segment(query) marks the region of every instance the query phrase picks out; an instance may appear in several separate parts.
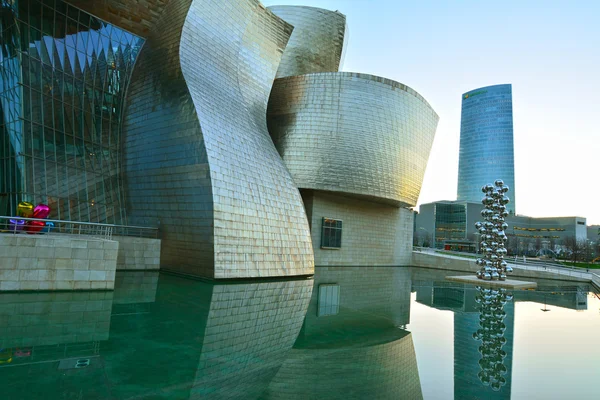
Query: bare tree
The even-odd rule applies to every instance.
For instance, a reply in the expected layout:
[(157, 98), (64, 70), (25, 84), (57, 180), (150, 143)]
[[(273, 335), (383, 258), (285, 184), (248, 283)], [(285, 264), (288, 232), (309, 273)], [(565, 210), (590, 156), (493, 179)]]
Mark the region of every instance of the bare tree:
[(568, 258), (575, 262), (580, 261), (584, 261), (588, 260), (591, 256), (591, 245), (587, 240), (583, 239), (579, 239), (574, 236), (568, 236), (563, 239), (563, 245), (566, 250)]
[(528, 255), (532, 239), (531, 238), (527, 236), (522, 238), (521, 243), (520, 251), (520, 255)]
[(518, 255), (519, 243), (518, 238), (516, 235), (512, 234), (507, 234), (507, 238), (508, 238), (506, 247), (509, 255)]
[(593, 258), (593, 249), (592, 242), (587, 240), (588, 239), (581, 239), (577, 242), (579, 242), (579, 246), (581, 250), (581, 260), (587, 262), (591, 261)]
[(539, 252), (542, 248), (542, 241), (540, 237), (537, 237), (535, 241), (535, 249), (536, 253), (540, 253)]

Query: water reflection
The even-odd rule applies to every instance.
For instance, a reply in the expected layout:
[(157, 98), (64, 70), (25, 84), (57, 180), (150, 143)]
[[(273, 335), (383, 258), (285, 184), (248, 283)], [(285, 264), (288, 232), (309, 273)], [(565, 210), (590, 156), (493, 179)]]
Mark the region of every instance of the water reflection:
[[(4, 323), (0, 335), (4, 353), (11, 352), (12, 360), (0, 367), (0, 382), (3, 399), (67, 399), (78, 398), (111, 399), (148, 398), (159, 399), (256, 398), (265, 391), (293, 345), (301, 328), (312, 290), (312, 280), (228, 284), (211, 284), (154, 273), (118, 273), (114, 292), (14, 294), (0, 294), (0, 317)], [(85, 366), (78, 366), (78, 360), (89, 360)]]
[[(555, 382), (554, 392), (565, 386), (579, 397), (593, 392), (591, 383), (600, 377), (593, 358), (600, 357), (593, 336), (600, 328), (599, 301), (588, 295), (588, 286), (555, 281), (539, 281), (537, 291), (514, 291), (512, 302), (506, 291), (482, 289), (444, 281), (444, 273), (421, 269), (376, 267), (362, 268), (317, 268), (314, 280), (272, 281), (212, 284), (151, 272), (127, 272), (117, 274), (114, 292), (0, 294), (0, 383), (2, 399), (240, 399), (268, 400), (287, 399), (511, 399), (534, 397)], [(563, 368), (549, 376), (548, 367), (557, 356), (565, 363), (575, 362), (572, 376)], [(563, 341), (575, 331), (586, 340)], [(579, 378), (585, 383), (571, 389), (568, 382)], [(553, 311), (544, 314), (541, 307)], [(539, 379), (545, 383), (533, 386)]]
[[(537, 376), (538, 370), (521, 370), (521, 374), (515, 378), (514, 373), (516, 309), (517, 303), (532, 305), (538, 314), (543, 314), (541, 309), (555, 309), (563, 317), (568, 309), (582, 311), (588, 309), (589, 289), (587, 284), (546, 280), (538, 280), (537, 290), (521, 290), (509, 292), (503, 290), (478, 288), (444, 281), (444, 272), (413, 269), (413, 289), (416, 302), (444, 312), (451, 312), (451, 324), (446, 325), (453, 331), (453, 396), (447, 394), (452, 388), (449, 384), (441, 392), (428, 392), (429, 398), (478, 399), (499, 399), (526, 398), (540, 392), (540, 388), (528, 385), (528, 380)], [(521, 315), (521, 332), (529, 332), (551, 338), (558, 334), (562, 338), (570, 328), (556, 318), (553, 330), (537, 331), (534, 315)], [(536, 356), (527, 354), (532, 343), (522, 341), (521, 360)], [(568, 387), (570, 379), (563, 375), (545, 377), (563, 382), (563, 386)], [(586, 394), (590, 389), (582, 386), (570, 389)], [(520, 384), (515, 397), (514, 381), (518, 377)], [(423, 385), (430, 385), (430, 376), (422, 377)], [(520, 311), (530, 314), (530, 306)], [(545, 356), (552, 354), (553, 350), (547, 348)], [(571, 353), (572, 357), (581, 357), (580, 353)], [(417, 354), (425, 349), (417, 347)], [(543, 375), (544, 368), (540, 368), (539, 373)], [(448, 336), (439, 334), (437, 338)]]
[[(514, 305), (513, 301), (505, 302), (499, 310), (495, 300), (501, 301), (502, 297), (507, 296), (505, 292), (487, 290), (441, 280), (439, 281), (415, 281), (414, 288), (416, 295), (416, 301), (422, 304), (442, 310), (453, 310), (454, 330), (454, 399), (475, 399), (479, 398), (494, 399), (510, 399), (511, 386), (514, 330)], [(495, 391), (490, 385), (490, 374), (481, 374), (483, 366), (487, 371), (491, 365), (486, 361), (496, 355), (494, 350), (502, 350), (502, 355), (498, 368), (503, 371), (501, 384), (497, 386)], [(492, 324), (496, 328), (502, 328), (498, 339), (492, 343), (490, 328)], [(475, 339), (473, 334), (479, 332), (482, 336), (480, 340), (484, 339), (482, 322), (488, 327), (482, 349), (482, 342)], [(481, 303), (487, 297), (490, 304)], [(502, 344), (501, 349), (496, 349), (497, 344)], [(482, 378), (487, 381), (487, 386), (482, 382)], [(484, 358), (481, 349), (486, 353)]]
[[(504, 321), (507, 314), (504, 310), (507, 303), (511, 301), (513, 297), (511, 293), (504, 289), (484, 288), (478, 286), (477, 291), (476, 301), (479, 305), (479, 322), (480, 328), (473, 333), (473, 339), (482, 342), (478, 349), (481, 356), (479, 363), (481, 370), (477, 375), (480, 381), (486, 386), (490, 386), (492, 390), (499, 391), (507, 382), (506, 378), (502, 375), (507, 375), (507, 369), (504, 363), (507, 353), (502, 349), (507, 341), (504, 336), (506, 328)], [(510, 348), (512, 354), (512, 342)]]
[(264, 399), (422, 399), (421, 389), (411, 333), (404, 328), (410, 321), (410, 268), (341, 268), (317, 268), (313, 293), (300, 335), (288, 357), (269, 387)]

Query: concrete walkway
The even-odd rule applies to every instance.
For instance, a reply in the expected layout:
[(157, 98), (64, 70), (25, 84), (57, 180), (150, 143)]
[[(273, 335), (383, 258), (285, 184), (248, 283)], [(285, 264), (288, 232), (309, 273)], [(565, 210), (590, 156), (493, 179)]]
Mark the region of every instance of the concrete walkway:
[[(600, 274), (580, 270), (573, 268), (563, 268), (555, 266), (548, 266), (529, 264), (516, 264), (510, 260), (506, 260), (514, 271), (511, 275), (516, 277), (546, 279), (570, 280), (593, 283), (597, 290), (600, 290)], [(445, 254), (434, 249), (427, 249), (421, 248), (413, 251), (413, 265), (417, 266), (458, 271), (476, 272), (479, 268), (475, 263), (476, 258), (461, 257), (460, 255)]]

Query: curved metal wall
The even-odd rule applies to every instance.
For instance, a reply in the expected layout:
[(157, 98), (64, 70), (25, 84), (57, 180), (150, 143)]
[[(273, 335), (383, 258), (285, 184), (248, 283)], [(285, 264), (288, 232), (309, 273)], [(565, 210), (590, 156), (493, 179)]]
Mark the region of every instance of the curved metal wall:
[(267, 10), (256, 0), (230, 0), (217, 2), (206, 0), (186, 0), (170, 3), (150, 35), (140, 57), (130, 90), (131, 100), (126, 128), (126, 162), (132, 223), (150, 223), (159, 221), (163, 232), (162, 261), (167, 267), (191, 274), (219, 278), (302, 275), (313, 273), (314, 260), (308, 224), (299, 192), (270, 139), (265, 120), (268, 96), (281, 56), (292, 30), (291, 26)]
[(272, 6), (268, 9), (287, 22), (294, 26), (293, 32), (283, 55), (276, 77), (278, 78), (320, 72), (337, 72), (343, 62), (343, 53), (347, 31), (345, 15), (337, 11), (331, 11), (319, 8), (300, 6)]
[(268, 126), (273, 140), (298, 188), (323, 190), (365, 196), (377, 200), (401, 206), (416, 206), (439, 117), (427, 102), (414, 90), (402, 84), (386, 79), (370, 75), (342, 72), (314, 74), (277, 79), (272, 90), (268, 111)]
[(157, 22), (165, 9), (171, 0), (96, 0), (92, 1), (88, 0), (66, 0), (66, 2), (85, 11), (142, 37), (147, 37)]

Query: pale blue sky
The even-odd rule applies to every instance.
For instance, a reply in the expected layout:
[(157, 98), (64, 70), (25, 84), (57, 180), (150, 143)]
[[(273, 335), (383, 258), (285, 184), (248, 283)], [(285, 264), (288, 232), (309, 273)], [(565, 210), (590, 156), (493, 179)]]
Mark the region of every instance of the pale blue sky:
[(565, 216), (576, 215), (588, 218), (588, 223), (600, 224), (600, 161), (600, 134), (596, 121), (600, 115), (600, 1), (515, 1), (511, 0), (495, 1), (478, 0), (456, 1), (327, 0), (263, 1), (265, 5), (285, 4), (314, 6), (339, 11), (346, 14), (350, 33), (343, 70), (374, 74), (396, 80), (413, 88), (426, 98), (440, 116), (440, 120), (419, 202), (423, 203), (443, 199), (456, 199), (461, 94), (477, 87), (505, 83), (513, 84), (514, 137), (515, 141), (515, 176), (518, 196), (517, 213), (534, 216)]

